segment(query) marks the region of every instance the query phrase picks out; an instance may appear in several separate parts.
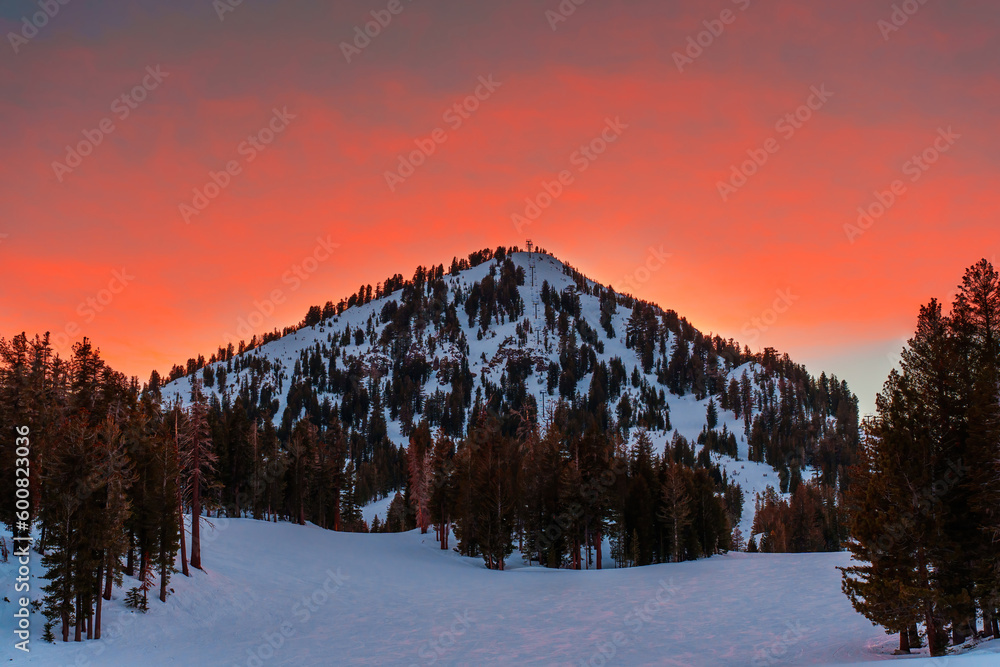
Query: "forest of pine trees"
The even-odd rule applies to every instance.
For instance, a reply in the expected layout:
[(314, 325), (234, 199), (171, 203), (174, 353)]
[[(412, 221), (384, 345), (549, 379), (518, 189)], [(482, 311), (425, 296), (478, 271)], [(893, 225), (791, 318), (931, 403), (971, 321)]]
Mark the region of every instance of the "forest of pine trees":
[[(355, 478), (350, 464), (344, 469), (346, 442), (336, 421), (320, 430), (307, 421), (297, 423), (286, 443), (279, 443), (273, 425), (235, 420), (225, 424), (219, 406), (210, 406), (202, 395), (200, 381), (194, 384), (187, 408), (162, 403), (155, 385), (142, 387), (107, 366), (87, 338), (74, 346), (72, 356), (64, 361), (53, 353), (48, 337), (19, 335), (9, 341), (0, 339), (0, 429), (7, 432), (26, 425), (30, 432), (30, 515), (39, 534), (34, 546), (45, 569), (46, 638), (78, 641), (101, 638), (102, 601), (111, 599), (113, 585), (121, 585), (127, 575), (135, 584), (124, 596), (128, 605), (145, 612), (153, 596), (166, 603), (179, 554), (182, 574), (201, 567), (202, 512), (276, 520), (312, 521), (327, 528), (365, 530), (354, 495)], [(6, 492), (0, 505), (0, 520), (12, 530), (16, 524), (15, 494)], [(14, 480), (14, 447), (0, 447), (0, 477)]]
[(846, 504), (850, 514), (850, 549), (859, 564), (844, 569), (843, 588), (859, 612), (891, 633), (899, 633), (901, 653), (920, 646), (922, 630), (933, 656), (943, 655), (949, 642), (957, 644), (972, 636), (999, 637), (1000, 581), (1000, 404), (998, 389), (1000, 365), (1000, 279), (990, 263), (984, 260), (967, 269), (949, 313), (934, 299), (920, 309), (915, 333), (904, 351), (900, 370), (892, 372), (877, 400), (877, 415), (864, 423), (864, 435)]
[(460, 554), (481, 558), (489, 569), (503, 569), (505, 559), (517, 548), (528, 562), (573, 569), (602, 568), (601, 540), (609, 536), (617, 567), (686, 560), (710, 555), (730, 549), (732, 529), (742, 515), (742, 492), (715, 467), (688, 467), (683, 458), (691, 452), (681, 437), (662, 457), (653, 453), (649, 435), (642, 430), (630, 449), (617, 434), (601, 431), (586, 415), (560, 404), (549, 422), (541, 425), (530, 411), (506, 414), (488, 406), (476, 406), (469, 434), (455, 443), (441, 432), (433, 443), (426, 423), (422, 422), (412, 434), (409, 455), (412, 481), (408, 488), (417, 528), (435, 524), (435, 538), (447, 549), (448, 527), (453, 526)]

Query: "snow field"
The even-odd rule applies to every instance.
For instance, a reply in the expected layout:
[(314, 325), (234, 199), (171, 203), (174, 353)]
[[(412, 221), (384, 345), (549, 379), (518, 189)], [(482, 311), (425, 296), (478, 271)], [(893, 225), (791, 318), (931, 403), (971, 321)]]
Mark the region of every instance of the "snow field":
[[(840, 589), (838, 566), (848, 564), (849, 554), (733, 554), (697, 561), (618, 570), (567, 571), (524, 566), (516, 553), (508, 561), (510, 570), (487, 571), (480, 560), (441, 551), (430, 533), (374, 534), (337, 533), (310, 526), (236, 519), (214, 521), (207, 530), (203, 556), (206, 571), (172, 578), (174, 593), (165, 605), (153, 598), (145, 616), (124, 608), (122, 588), (105, 607), (104, 640), (50, 645), (40, 641), (43, 618), (34, 614), (31, 655), (12, 655), (12, 605), (0, 599), (0, 633), (5, 639), (1, 655), (38, 665), (310, 665), (643, 665), (778, 665), (845, 664), (890, 659), (897, 640), (855, 613)], [(1000, 664), (1000, 647), (991, 642), (968, 655), (934, 661), (909, 658), (916, 665), (957, 665), (961, 667)], [(0, 582), (8, 590), (14, 568), (0, 563)], [(39, 595), (42, 581), (35, 579), (33, 589)], [(127, 576), (125, 588), (135, 585)]]

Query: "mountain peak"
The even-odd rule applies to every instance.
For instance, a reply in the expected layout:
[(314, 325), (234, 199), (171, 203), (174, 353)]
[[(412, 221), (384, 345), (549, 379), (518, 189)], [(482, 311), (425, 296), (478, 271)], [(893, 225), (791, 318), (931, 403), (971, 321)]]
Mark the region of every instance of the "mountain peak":
[[(361, 460), (405, 446), (416, 423), (422, 421), (452, 438), (464, 435), (476, 410), (486, 406), (503, 413), (527, 409), (541, 419), (551, 419), (558, 405), (590, 415), (586, 418), (629, 439), (640, 429), (648, 429), (661, 452), (678, 439), (702, 445), (705, 457), (752, 478), (745, 492), (774, 485), (785, 491), (801, 477), (816, 474), (835, 484), (857, 442), (856, 398), (833, 378), (817, 381), (802, 367), (772, 350), (753, 355), (733, 341), (702, 334), (677, 313), (614, 291), (591, 280), (565, 262), (542, 251), (498, 248), (474, 253), (450, 266), (418, 267), (410, 280), (396, 275), (339, 303), (313, 307), (300, 327), (240, 350), (222, 349), (207, 362), (161, 387), (166, 399), (186, 401), (194, 377), (202, 379), (209, 399), (222, 402), (241, 398), (255, 419), (270, 421), (285, 436), (299, 419), (310, 419), (320, 426), (333, 415), (365, 441), (354, 454)], [(854, 410), (837, 411), (842, 401)]]

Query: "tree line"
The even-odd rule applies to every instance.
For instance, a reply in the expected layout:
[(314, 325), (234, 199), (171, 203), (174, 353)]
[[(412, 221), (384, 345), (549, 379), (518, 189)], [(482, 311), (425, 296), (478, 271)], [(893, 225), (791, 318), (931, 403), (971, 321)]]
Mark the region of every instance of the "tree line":
[(843, 569), (843, 588), (857, 610), (890, 633), (899, 633), (901, 653), (920, 646), (924, 635), (933, 656), (944, 655), (949, 643), (960, 644), (973, 635), (999, 637), (1000, 579), (1000, 400), (997, 395), (1000, 367), (1000, 278), (990, 262), (983, 260), (966, 270), (949, 313), (936, 298), (920, 308), (915, 332), (903, 352), (899, 370), (893, 370), (877, 399), (877, 414), (864, 423), (864, 436), (847, 501), (850, 518), (850, 549), (857, 564)]
[[(28, 484), (29, 522), (38, 533), (33, 548), (40, 554), (46, 582), (42, 607), (46, 620), (44, 638), (52, 640), (56, 629), (63, 641), (101, 638), (102, 605), (127, 575), (136, 584), (126, 591), (125, 604), (145, 612), (151, 594), (166, 603), (179, 558), (182, 575), (201, 567), (202, 514), (315, 523), (337, 530), (366, 530), (355, 494), (356, 477), (352, 462), (345, 464), (346, 442), (336, 418), (322, 429), (303, 419), (281, 440), (272, 423), (248, 423), (243, 410), (226, 411), (206, 400), (200, 382), (193, 383), (187, 404), (164, 403), (156, 387), (144, 386), (109, 367), (87, 338), (74, 345), (70, 359), (63, 360), (53, 351), (48, 335), (29, 338), (24, 333), (8, 341), (0, 338), (0, 432), (14, 433), (16, 427), (28, 427), (31, 437)], [(0, 480), (14, 480), (17, 462), (12, 437), (0, 445)], [(13, 531), (19, 522), (13, 491), (0, 500), (0, 520)]]
[(604, 567), (602, 545), (608, 537), (617, 568), (685, 560), (711, 555), (732, 548), (732, 530), (742, 514), (743, 491), (710, 462), (704, 466), (690, 455), (690, 445), (680, 436), (659, 455), (648, 432), (640, 429), (630, 446), (616, 432), (603, 430), (584, 412), (561, 402), (543, 421), (532, 408), (513, 413), (488, 404), (475, 406), (469, 433), (457, 441), (421, 422), (410, 437), (408, 453), (409, 474), (405, 497), (413, 510), (411, 525), (426, 533), (432, 525), (442, 550), (449, 548), (449, 534), (454, 531), (457, 551), (465, 556), (482, 558), (487, 568), (503, 570), (506, 559), (517, 549), (528, 564), (580, 569)]

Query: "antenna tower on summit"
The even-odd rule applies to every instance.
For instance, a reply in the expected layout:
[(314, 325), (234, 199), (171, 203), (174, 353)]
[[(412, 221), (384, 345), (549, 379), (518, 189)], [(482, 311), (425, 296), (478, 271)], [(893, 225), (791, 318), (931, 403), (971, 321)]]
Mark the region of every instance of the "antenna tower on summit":
[(531, 295), (533, 310), (533, 318), (532, 327), (535, 331), (536, 345), (540, 345), (540, 331), (538, 325), (538, 294), (535, 285), (535, 260), (533, 250), (533, 245), (531, 240), (527, 238), (526, 245), (529, 256), (529, 263), (530, 283)]

